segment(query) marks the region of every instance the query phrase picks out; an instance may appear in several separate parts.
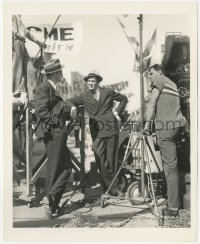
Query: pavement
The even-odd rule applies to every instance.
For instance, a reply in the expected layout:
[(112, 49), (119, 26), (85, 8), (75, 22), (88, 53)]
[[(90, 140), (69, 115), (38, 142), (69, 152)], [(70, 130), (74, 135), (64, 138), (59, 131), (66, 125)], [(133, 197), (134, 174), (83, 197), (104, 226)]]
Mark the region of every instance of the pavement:
[[(117, 222), (122, 221), (131, 217), (141, 215), (147, 218), (155, 219), (150, 226), (148, 222), (142, 222), (140, 227), (154, 227), (158, 226), (156, 220), (156, 218), (151, 209), (152, 204), (132, 205), (128, 199), (118, 200), (120, 199), (108, 198), (103, 209), (101, 206), (101, 199), (102, 189), (98, 184), (85, 190), (84, 194), (79, 191), (73, 195), (63, 209), (63, 213), (61, 215), (53, 217), (52, 219), (47, 219), (44, 213), (44, 209), (42, 205), (42, 197), (44, 196), (44, 192), (41, 186), (40, 192), (41, 194), (37, 195), (37, 201), (35, 201), (32, 207), (29, 207), (25, 201), (20, 199), (21, 191), (20, 187), (14, 181), (13, 204), (13, 227), (23, 228), (24, 227), (35, 227), (39, 228), (44, 227), (53, 227), (53, 226), (69, 222), (73, 216), (73, 214), (77, 212), (85, 214), (91, 214), (96, 216), (100, 222), (111, 221)], [(69, 190), (75, 186), (68, 184), (66, 191), (62, 198), (61, 205), (64, 201), (70, 197), (73, 191)], [(159, 199), (158, 202), (163, 203), (164, 199)]]
[[(133, 216), (142, 216), (145, 218), (150, 218), (156, 220), (149, 222), (142, 221), (137, 223), (137, 227), (154, 227), (158, 226), (157, 223), (156, 218), (151, 209), (152, 205), (151, 203), (138, 205), (133, 205), (129, 199), (118, 200), (111, 198), (105, 200), (107, 200), (104, 208), (101, 207), (101, 200), (102, 190), (98, 183), (95, 173), (92, 177), (89, 177), (89, 183), (93, 182), (93, 184), (86, 185), (84, 193), (77, 191), (70, 199), (67, 205), (63, 208), (63, 212), (62, 214), (51, 219), (47, 219), (44, 214), (44, 210), (42, 204), (42, 199), (45, 194), (45, 170), (42, 170), (39, 178), (32, 190), (33, 198), (33, 204), (27, 204), (26, 200), (23, 196), (22, 190), (26, 188), (25, 181), (26, 180), (21, 180), (20, 188), (14, 176), (13, 181), (13, 227), (17, 227), (21, 228), (28, 227), (35, 227), (39, 228), (44, 227), (52, 227), (60, 224), (69, 222), (72, 218), (74, 213), (79, 212), (86, 214), (92, 214), (99, 218), (97, 219), (102, 222), (109, 221), (113, 221), (115, 222), (124, 220)], [(43, 143), (36, 143), (33, 148), (33, 163), (36, 164), (44, 154), (44, 147)], [(75, 183), (74, 176), (72, 175), (67, 186), (66, 187), (65, 192), (62, 198), (61, 204), (70, 197), (75, 188), (74, 181)], [(80, 149), (74, 147), (74, 139), (71, 137), (68, 142), (68, 146), (75, 156), (80, 160)], [(90, 155), (85, 165), (86, 172), (90, 169), (92, 160), (91, 145), (88, 144), (87, 149), (87, 155)], [(162, 203), (166, 200), (162, 198), (157, 201), (160, 204), (159, 213), (163, 207)], [(185, 198), (184, 200), (188, 207), (189, 206), (190, 196), (188, 195), (189, 200)], [(25, 175), (22, 171), (21, 178), (25, 179)]]

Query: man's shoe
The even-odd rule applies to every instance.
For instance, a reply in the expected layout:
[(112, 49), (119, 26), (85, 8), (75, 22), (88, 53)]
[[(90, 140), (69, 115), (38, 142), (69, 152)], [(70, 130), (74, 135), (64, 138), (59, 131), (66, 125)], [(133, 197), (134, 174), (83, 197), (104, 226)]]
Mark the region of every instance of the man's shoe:
[(46, 218), (51, 219), (53, 215), (56, 211), (57, 208), (54, 202), (54, 201), (53, 197), (49, 194), (47, 194), (43, 199), (44, 213)]
[(169, 208), (164, 208), (162, 211), (163, 217), (169, 217), (167, 218), (173, 217), (177, 217), (178, 215), (178, 210), (174, 210)]

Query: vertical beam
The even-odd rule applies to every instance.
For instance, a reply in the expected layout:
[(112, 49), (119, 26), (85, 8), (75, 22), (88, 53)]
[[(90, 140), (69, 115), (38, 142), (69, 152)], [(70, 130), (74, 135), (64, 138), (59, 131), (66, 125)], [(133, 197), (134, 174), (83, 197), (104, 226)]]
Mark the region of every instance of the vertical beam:
[(84, 108), (81, 108), (81, 134), (80, 149), (81, 160), (79, 161), (81, 161), (80, 174), (80, 181), (82, 182), (83, 179), (85, 174), (85, 123), (84, 112)]
[(27, 197), (31, 196), (30, 195), (30, 180), (32, 176), (32, 131), (31, 131), (32, 129), (30, 121), (30, 114), (28, 106), (27, 105), (26, 114), (26, 181), (27, 193)]
[[(143, 72), (143, 37), (142, 33), (143, 29), (143, 16), (144, 15), (140, 14), (138, 19), (139, 21), (139, 28), (140, 46), (140, 110), (141, 116), (140, 114), (141, 121), (140, 130), (141, 136), (143, 132), (144, 116), (144, 89)], [(143, 195), (144, 195), (144, 158), (144, 141), (142, 135), (141, 138), (141, 187)]]
[(143, 129), (144, 117), (144, 89), (143, 72), (143, 37), (142, 33), (143, 29), (143, 16), (141, 13), (139, 19), (139, 24), (140, 28), (139, 30), (140, 36), (139, 34), (140, 38), (140, 103), (141, 109), (140, 107), (141, 111), (141, 133)]

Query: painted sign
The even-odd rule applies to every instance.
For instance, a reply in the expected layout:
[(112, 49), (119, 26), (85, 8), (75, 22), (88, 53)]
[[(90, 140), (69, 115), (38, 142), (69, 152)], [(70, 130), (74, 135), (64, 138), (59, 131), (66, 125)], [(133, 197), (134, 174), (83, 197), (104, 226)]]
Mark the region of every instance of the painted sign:
[[(37, 24), (37, 27), (35, 24), (31, 24), (26, 27), (32, 34), (40, 40), (43, 41), (47, 38), (46, 42), (47, 46), (44, 51), (44, 52), (49, 53), (53, 53), (51, 54), (57, 53), (77, 55), (81, 46), (82, 40), (83, 27), (81, 22), (77, 23), (74, 23), (58, 24), (51, 30), (52, 26), (47, 24)], [(32, 48), (28, 48), (28, 51), (32, 52), (33, 44), (34, 43), (31, 43), (31, 47), (29, 41), (27, 41), (27, 44)], [(38, 51), (38, 46), (36, 48)]]

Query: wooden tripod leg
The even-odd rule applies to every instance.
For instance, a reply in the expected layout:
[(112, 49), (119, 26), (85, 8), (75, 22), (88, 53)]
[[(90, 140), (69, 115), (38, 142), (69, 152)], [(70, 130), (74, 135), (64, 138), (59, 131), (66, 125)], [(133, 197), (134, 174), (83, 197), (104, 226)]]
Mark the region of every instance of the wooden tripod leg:
[(31, 189), (30, 184), (31, 186), (32, 169), (33, 165), (32, 164), (32, 130), (30, 118), (30, 112), (28, 107), (26, 110), (26, 176), (27, 194), (28, 198), (31, 194)]
[(128, 152), (128, 148), (130, 147), (131, 140), (133, 133), (133, 131), (131, 131), (131, 134), (129, 138), (127, 146), (123, 160), (123, 162), (126, 157)]
[(150, 152), (156, 166), (160, 175), (160, 176), (162, 179), (165, 185), (166, 185), (166, 182), (164, 177), (161, 171), (157, 161), (154, 154), (153, 155), (153, 151), (146, 137), (145, 138), (145, 142)]
[(105, 194), (106, 195), (108, 194), (113, 184), (117, 178), (122, 169), (131, 153), (132, 153), (132, 150), (136, 147), (134, 146), (138, 143), (139, 137), (137, 137), (136, 140), (130, 149), (130, 150), (127, 154), (126, 159), (125, 157), (121, 165), (113, 179), (110, 185)]
[(146, 155), (147, 160), (146, 160), (148, 171), (150, 183), (151, 190), (153, 202), (154, 208), (154, 212), (156, 216), (157, 220), (159, 226), (162, 226), (162, 219), (159, 213), (158, 208), (158, 204), (157, 199), (155, 195), (155, 193), (152, 177), (151, 173), (151, 169), (148, 155), (147, 151), (147, 147), (146, 142), (147, 140), (145, 135), (144, 138), (144, 143), (145, 141), (144, 147)]

